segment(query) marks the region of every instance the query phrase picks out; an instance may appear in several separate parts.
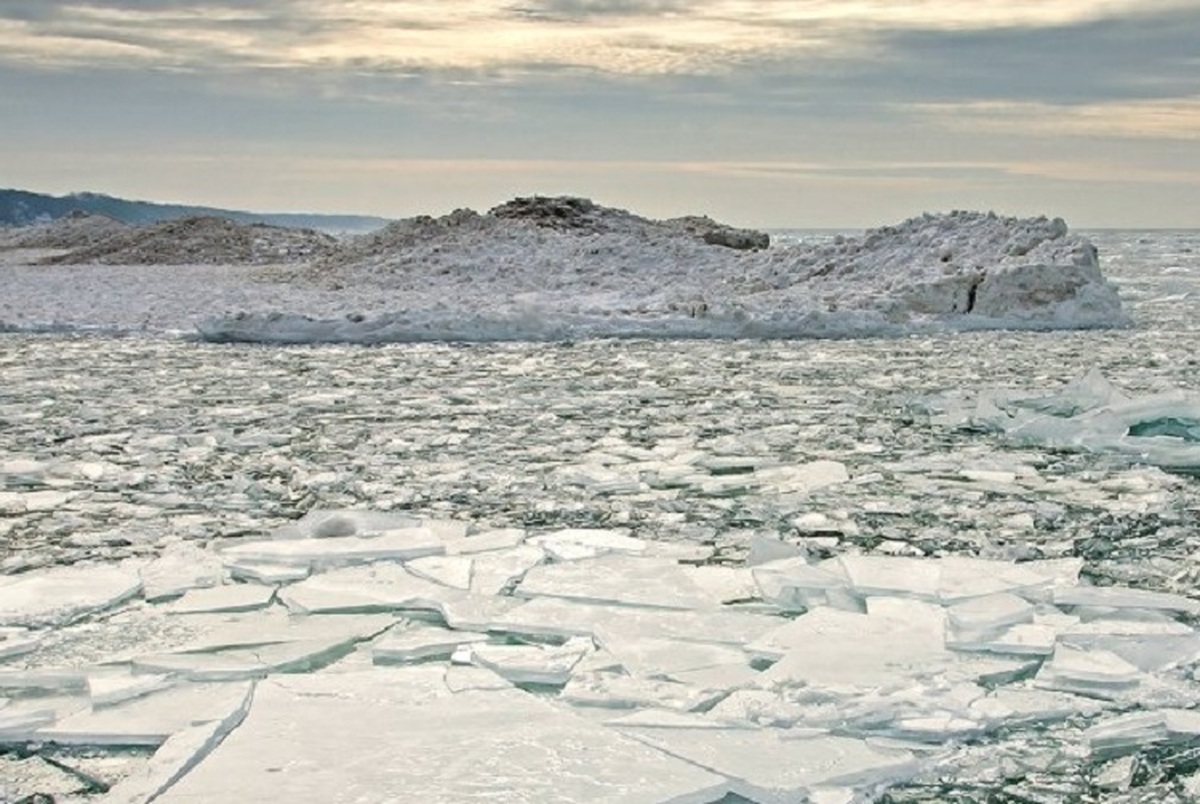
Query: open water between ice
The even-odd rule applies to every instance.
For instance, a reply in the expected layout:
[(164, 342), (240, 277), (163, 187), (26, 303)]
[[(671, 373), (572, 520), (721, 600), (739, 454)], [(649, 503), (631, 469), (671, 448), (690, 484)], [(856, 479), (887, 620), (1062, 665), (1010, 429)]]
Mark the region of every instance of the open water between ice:
[[(812, 561), (844, 554), (938, 557), (965, 555), (1011, 560), (1081, 558), (1085, 581), (1200, 597), (1200, 480), (1137, 464), (1135, 457), (1019, 445), (1001, 435), (939, 427), (914, 411), (915, 399), (979, 388), (997, 388), (1037, 395), (1094, 370), (1133, 396), (1200, 390), (1200, 232), (1089, 232), (1137, 324), (1133, 330), (1041, 333), (977, 333), (884, 340), (772, 342), (620, 342), (276, 348), (210, 345), (180, 340), (11, 335), (0, 340), (0, 567), (10, 576), (52, 565), (156, 556), (176, 540), (217, 545), (259, 536), (314, 509), (366, 508), (469, 523), (473, 529), (524, 528), (533, 534), (568, 528), (616, 528), (646, 540), (713, 546), (712, 563), (738, 566), (767, 539), (782, 539)], [(1114, 759), (1081, 748), (1094, 721), (1082, 714), (1047, 726), (1028, 722), (961, 745), (953, 754), (889, 794), (893, 800), (1187, 800), (1200, 789), (1198, 743), (1156, 740)], [(51, 639), (9, 666), (35, 670), (102, 660), (136, 637), (104, 618)], [(0, 779), (22, 763), (0, 756)], [(1177, 680), (1199, 690), (1188, 665)], [(1107, 715), (1139, 711), (1136, 700)]]

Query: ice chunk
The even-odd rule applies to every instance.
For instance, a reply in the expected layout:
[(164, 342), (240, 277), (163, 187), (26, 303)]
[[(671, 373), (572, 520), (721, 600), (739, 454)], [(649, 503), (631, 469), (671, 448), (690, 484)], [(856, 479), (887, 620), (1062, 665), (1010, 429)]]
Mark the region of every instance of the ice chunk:
[(521, 636), (546, 637), (594, 636), (599, 639), (602, 633), (652, 639), (675, 639), (685, 641), (741, 646), (779, 626), (783, 621), (779, 618), (724, 609), (697, 611), (678, 611), (663, 609), (644, 609), (590, 604), (554, 598), (537, 598), (515, 608), (495, 620), (492, 626), (494, 630)]
[(677, 760), (513, 688), (452, 693), (439, 670), (434, 676), (407, 668), (348, 676), (276, 678), (260, 682), (250, 714), (207, 759), (156, 800), (160, 804), (207, 801), (253, 802), (386, 800), (459, 801), (493, 797), (499, 789), (508, 801), (653, 802), (718, 800), (728, 789), (724, 778)]
[(1001, 593), (967, 600), (949, 607), (947, 613), (950, 625), (959, 632), (977, 632), (995, 629), (1022, 623), (1032, 623), (1034, 614), (1033, 606), (1024, 599), (1008, 593)]
[(711, 608), (719, 605), (719, 601), (699, 587), (676, 562), (664, 559), (642, 558), (619, 555), (609, 555), (594, 559), (541, 565), (528, 571), (515, 592), (520, 597), (552, 597), (584, 602), (673, 609)]
[(529, 570), (545, 560), (545, 553), (540, 547), (533, 545), (520, 545), (515, 547), (478, 555), (474, 557), (471, 584), (471, 592), (480, 595), (490, 595), (499, 594), (512, 584), (522, 579)]
[(112, 607), (137, 594), (141, 588), (141, 581), (136, 570), (118, 565), (85, 566), (75, 565), (17, 575), (0, 577), (0, 626), (60, 626)]
[(300, 519), (281, 528), (273, 534), (273, 538), (298, 539), (330, 538), (379, 534), (389, 531), (414, 529), (422, 525), (422, 520), (407, 514), (355, 509), (312, 509)]
[(460, 591), (416, 577), (397, 564), (380, 564), (345, 568), (314, 576), (280, 590), (279, 597), (293, 613), (360, 613), (402, 610), (424, 610), (438, 612), (441, 601), (461, 595)]
[(631, 674), (648, 677), (672, 675), (679, 672), (732, 664), (749, 665), (749, 657), (743, 650), (723, 645), (686, 642), (675, 640), (641, 638), (626, 631), (601, 626), (597, 631), (597, 639), (616, 661)]
[(251, 689), (249, 682), (223, 684), (181, 684), (162, 691), (99, 710), (77, 713), (37, 732), (40, 739), (65, 745), (88, 746), (159, 746), (173, 734), (190, 725), (226, 719), (233, 712), (244, 706)]
[(465, 692), (499, 690), (509, 690), (513, 689), (513, 684), (489, 669), (469, 664), (470, 656), (470, 647), (464, 646), (463, 650), (465, 658), (463, 662), (456, 661), (445, 669), (444, 683), (449, 691), (456, 694)]
[(404, 630), (392, 630), (380, 637), (372, 644), (371, 649), (374, 663), (380, 664), (404, 663), (449, 658), (459, 646), (488, 641), (488, 637), (482, 634), (468, 633), (433, 627), (418, 627)]
[(509, 597), (498, 597), (468, 593), (444, 598), (439, 602), (438, 609), (447, 626), (458, 631), (474, 631), (487, 632), (509, 612), (521, 605), (522, 601)]
[(30, 631), (24, 628), (10, 628), (0, 627), (0, 661), (34, 651), (45, 636), (45, 632), (38, 632)]
[(918, 765), (912, 754), (906, 751), (877, 749), (860, 739), (825, 735), (786, 740), (778, 730), (716, 729), (672, 729), (621, 727), (620, 731), (662, 751), (718, 773), (730, 779), (732, 792), (744, 798), (762, 804), (786, 804), (807, 799), (812, 788), (832, 785), (853, 787), (863, 792), (910, 778), (917, 772)]
[(955, 633), (947, 637), (946, 646), (954, 650), (1016, 655), (1045, 656), (1053, 653), (1057, 638), (1057, 631), (1052, 626), (1030, 623), (1025, 623), (993, 631)]
[(691, 567), (686, 566), (680, 567), (690, 578), (695, 585), (705, 591), (712, 599), (725, 603), (758, 599), (759, 591), (751, 571), (744, 567), (735, 567), (712, 565)]
[(126, 673), (97, 673), (88, 676), (87, 685), (92, 707), (96, 709), (114, 705), (155, 692), (170, 686), (173, 682), (168, 676), (151, 674), (143, 675), (130, 675)]
[(627, 676), (608, 672), (597, 671), (575, 673), (558, 696), (558, 700), (577, 706), (610, 709), (658, 708), (689, 712), (706, 710), (728, 694), (728, 690), (701, 687), (670, 681)]
[(523, 543), (526, 533), (523, 529), (515, 528), (489, 530), (457, 539), (443, 539), (447, 555), (468, 555), (512, 548)]
[(476, 644), (471, 647), (473, 662), (492, 671), (515, 684), (528, 684), (554, 686), (562, 686), (570, 679), (572, 671), (582, 658), (595, 648), (590, 639), (577, 637), (560, 646), (532, 645), (506, 645)]
[(776, 536), (768, 536), (757, 534), (751, 538), (745, 563), (747, 567), (754, 567), (784, 560), (797, 558), (803, 555), (801, 548), (791, 542), (787, 542)]
[(444, 544), (433, 532), (425, 528), (411, 528), (386, 532), (377, 536), (345, 536), (316, 539), (279, 539), (264, 541), (239, 543), (221, 549), (221, 554), (230, 564), (267, 564), (327, 568), (386, 561), (403, 561), (430, 555), (444, 554)]
[(1132, 712), (1099, 722), (1087, 730), (1085, 738), (1092, 753), (1107, 756), (1117, 755), (1140, 750), (1157, 744), (1194, 739), (1200, 735), (1200, 716), (1194, 710), (1170, 709), (1160, 709), (1153, 711)]
[(937, 560), (939, 573), (938, 594), (944, 603), (956, 603), (971, 598), (1000, 593), (1010, 593), (1038, 601), (1048, 598), (1057, 587), (1075, 585), (1083, 563), (1082, 559), (1061, 559), (1019, 563), (982, 559), (965, 556), (950, 556)]
[(286, 673), (309, 672), (342, 658), (352, 650), (360, 638), (357, 634), (350, 633), (340, 636), (320, 639), (298, 640), (209, 652), (178, 652), (138, 656), (132, 663), (135, 672), (169, 674), (195, 681), (236, 681), (264, 678), (271, 673)]
[(1079, 715), (1087, 717), (1103, 712), (1103, 705), (1098, 701), (1068, 693), (1037, 689), (1001, 687), (990, 692), (985, 696), (969, 704), (969, 710), (972, 716), (985, 718), (992, 726), (1014, 726), (1020, 724), (1056, 722)]
[(225, 570), (219, 557), (213, 553), (186, 542), (175, 542), (166, 546), (160, 555), (140, 570), (144, 597), (151, 602), (181, 596), (188, 589), (219, 586), (224, 581)]
[(470, 589), (474, 560), (457, 556), (427, 556), (406, 562), (405, 566), (410, 572), (418, 577), (446, 586), (464, 590)]
[(258, 583), (269, 586), (275, 586), (305, 579), (310, 575), (310, 568), (306, 566), (294, 566), (249, 562), (226, 561), (224, 565), (233, 579), (237, 581)]
[(1151, 672), (1162, 671), (1175, 667), (1188, 667), (1200, 661), (1200, 634), (1193, 633), (1181, 634), (1160, 634), (1130, 635), (1068, 633), (1059, 637), (1064, 644), (1085, 650), (1099, 650), (1113, 653), (1144, 671)]
[(861, 610), (861, 605), (856, 597), (853, 603), (849, 601), (849, 580), (841, 563), (828, 561), (818, 567), (809, 565), (802, 557), (771, 562), (752, 569), (752, 576), (763, 599), (785, 610), (798, 611), (825, 605)]
[(222, 717), (194, 725), (187, 726), (171, 735), (156, 750), (150, 760), (133, 774), (121, 780), (104, 799), (105, 804), (142, 804), (154, 800), (182, 778), (207, 757), (229, 733), (240, 725), (249, 711), (254, 687), (246, 686), (243, 700)]
[(188, 592), (181, 598), (162, 607), (163, 611), (170, 614), (191, 614), (251, 611), (264, 608), (271, 604), (275, 594), (273, 589), (259, 585), (247, 584), (231, 584), (204, 589), (194, 589)]
[(1035, 680), (1039, 687), (1107, 698), (1138, 685), (1145, 676), (1137, 667), (1111, 652), (1084, 650), (1060, 643), (1056, 648), (1052, 657), (1043, 666)]
[(541, 546), (554, 560), (575, 560), (583, 558), (592, 558), (613, 553), (638, 555), (645, 552), (647, 545), (643, 540), (632, 538), (622, 531), (607, 529), (566, 529), (543, 535), (528, 537), (527, 543)]
[(817, 609), (778, 629), (750, 646), (748, 650), (769, 657), (782, 657), (762, 674), (764, 683), (839, 689), (858, 689), (884, 687), (945, 669), (955, 659), (944, 647), (945, 616), (940, 607), (914, 600), (876, 598), (869, 601), (866, 615), (825, 608)]
[(855, 592), (861, 595), (902, 595), (919, 599), (935, 600), (939, 597), (940, 569), (938, 562), (932, 562), (925, 559), (881, 556), (844, 555), (838, 559)]
[(1117, 587), (1074, 586), (1054, 590), (1054, 604), (1061, 606), (1091, 606), (1121, 608), (1148, 609), (1182, 612), (1192, 615), (1200, 614), (1200, 601), (1173, 594), (1148, 590)]

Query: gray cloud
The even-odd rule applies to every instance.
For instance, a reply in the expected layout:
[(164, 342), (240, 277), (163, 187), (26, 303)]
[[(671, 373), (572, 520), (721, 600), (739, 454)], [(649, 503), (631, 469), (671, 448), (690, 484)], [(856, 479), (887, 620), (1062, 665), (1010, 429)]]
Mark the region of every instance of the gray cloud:
[(654, 16), (679, 12), (687, 9), (692, 4), (683, 0), (530, 0), (511, 6), (511, 11), (520, 16), (538, 19), (577, 21), (609, 16)]

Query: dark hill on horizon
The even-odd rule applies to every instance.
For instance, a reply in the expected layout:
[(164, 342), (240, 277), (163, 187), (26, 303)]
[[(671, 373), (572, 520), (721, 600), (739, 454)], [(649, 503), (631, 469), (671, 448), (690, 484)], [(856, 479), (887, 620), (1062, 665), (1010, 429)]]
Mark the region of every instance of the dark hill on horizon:
[(378, 229), (389, 223), (388, 219), (373, 216), (294, 213), (259, 213), (208, 207), (158, 203), (124, 199), (97, 193), (84, 192), (55, 196), (14, 189), (0, 189), (0, 226), (17, 226), (48, 222), (79, 212), (104, 215), (129, 224), (147, 224), (195, 216), (215, 216), (243, 223), (262, 223), (277, 226), (311, 228), (329, 231), (364, 232)]

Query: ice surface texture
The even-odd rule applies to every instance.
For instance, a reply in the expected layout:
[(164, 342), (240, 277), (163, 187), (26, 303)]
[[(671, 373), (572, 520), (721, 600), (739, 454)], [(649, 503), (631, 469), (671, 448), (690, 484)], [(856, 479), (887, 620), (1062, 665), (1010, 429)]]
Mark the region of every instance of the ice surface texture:
[[(948, 762), (963, 741), (982, 739), (1029, 721), (1055, 725), (1084, 715), (1091, 720), (1078, 749), (1102, 762), (1153, 746), (1191, 746), (1200, 735), (1190, 671), (1200, 659), (1200, 634), (1173, 616), (1197, 614), (1200, 604), (1184, 596), (1082, 584), (1079, 559), (1015, 562), (952, 556), (940, 559), (854, 554), (819, 561), (792, 554), (747, 567), (698, 567), (622, 530), (576, 528), (542, 532), (475, 529), (468, 523), (358, 510), (319, 510), (263, 538), (194, 550), (201, 566), (238, 566), (248, 558), (290, 568), (302, 556), (311, 575), (295, 582), (226, 581), (157, 603), (129, 598), (139, 590), (136, 571), (101, 566), (28, 572), (0, 591), (12, 635), (60, 641), (101, 615), (142, 636), (97, 664), (0, 670), (0, 747), (47, 743), (95, 750), (138, 747), (155, 752), (148, 762), (114, 787), (111, 800), (132, 802), (421, 800), (714, 802), (731, 795), (763, 804), (813, 800), (862, 800)], [(415, 540), (417, 551), (397, 550), (397, 538)], [(476, 572), (491, 573), (484, 589), (476, 589)]]
[[(89, 267), (86, 279), (100, 281), (88, 311), (70, 311), (70, 301), (23, 288), (25, 282), (80, 282), (79, 270), (60, 277), (55, 266), (14, 266), (6, 295), (38, 302), (21, 306), (16, 328), (192, 329), (213, 341), (381, 343), (423, 341), (571, 340), (590, 337), (709, 338), (845, 337), (963, 329), (1072, 329), (1122, 326), (1128, 322), (1116, 292), (1101, 274), (1095, 248), (1058, 219), (1019, 219), (979, 213), (929, 214), (854, 237), (813, 245), (795, 244), (765, 248), (766, 236), (698, 218), (653, 221), (580, 198), (517, 199), (484, 215), (463, 209), (437, 219), (424, 217), (399, 221), (380, 231), (335, 245), (308, 234), (201, 219), (117, 232), (78, 221), (58, 224), (71, 230), (10, 238), (14, 244), (69, 244), (93, 234), (96, 242), (49, 258), (58, 263), (116, 263)], [(137, 263), (194, 263), (154, 274), (156, 305), (134, 317), (133, 312), (145, 303), (123, 296), (145, 285), (133, 279)]]

